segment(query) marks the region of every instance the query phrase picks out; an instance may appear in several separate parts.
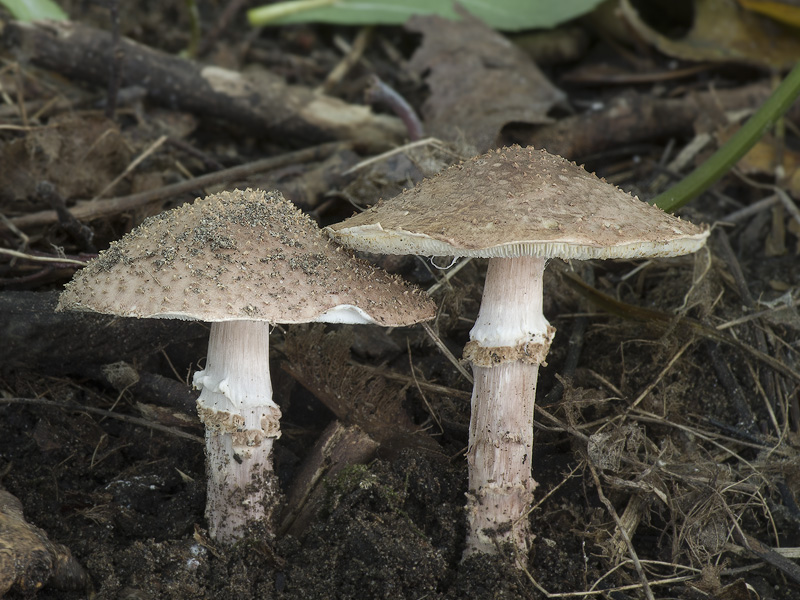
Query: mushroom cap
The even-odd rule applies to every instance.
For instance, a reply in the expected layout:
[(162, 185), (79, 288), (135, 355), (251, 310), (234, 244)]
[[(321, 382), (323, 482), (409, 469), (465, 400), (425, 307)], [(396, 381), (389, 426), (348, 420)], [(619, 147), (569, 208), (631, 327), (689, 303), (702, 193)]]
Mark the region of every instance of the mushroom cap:
[(417, 186), (327, 229), (337, 241), (356, 250), (387, 254), (414, 254), (436, 256), (501, 257), (535, 256), (540, 258), (591, 259), (675, 256), (696, 251), (704, 244), (709, 232), (641, 201), (561, 157), (530, 147), (513, 146), (475, 157), (420, 182)]
[(406, 325), (433, 318), (436, 305), (420, 290), (362, 260), (330, 241), (312, 220), (279, 193), (249, 190), (217, 193), (149, 218), (102, 253), (76, 275), (61, 294), (57, 310), (81, 310), (141, 318), (178, 318), (208, 321), (251, 320), (291, 323), (317, 321), (380, 324), (394, 326)]

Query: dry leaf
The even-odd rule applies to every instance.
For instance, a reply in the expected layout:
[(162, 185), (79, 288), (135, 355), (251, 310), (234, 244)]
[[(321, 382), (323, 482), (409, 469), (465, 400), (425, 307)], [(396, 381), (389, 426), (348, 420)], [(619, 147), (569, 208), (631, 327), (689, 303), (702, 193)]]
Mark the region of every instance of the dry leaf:
[(784, 1), (780, 0), (738, 0), (740, 5), (751, 11), (760, 13), (783, 23), (796, 27), (800, 27), (800, 4), (795, 0)]
[(795, 31), (761, 15), (744, 10), (733, 0), (694, 0), (694, 22), (689, 32), (682, 39), (671, 39), (644, 22), (628, 0), (620, 0), (620, 9), (626, 21), (643, 39), (657, 47), (661, 52), (676, 58), (696, 61), (737, 62), (764, 67), (780, 69), (789, 68), (800, 58), (800, 41)]
[(414, 17), (407, 22), (406, 29), (423, 34), (423, 42), (411, 59), (410, 67), (420, 75), (427, 74), (426, 81), (430, 89), (430, 96), (422, 108), (426, 126), (432, 135), (448, 141), (463, 140), (476, 147), (478, 152), (484, 152), (495, 145), (495, 141), (502, 127), (510, 122), (538, 124), (552, 122), (547, 113), (554, 105), (564, 100), (566, 95), (548, 80), (526, 54), (504, 37), (473, 17), (467, 15), (460, 21), (452, 21), (438, 17)]
[[(47, 127), (35, 128), (22, 137), (10, 142), (0, 150), (0, 179), (3, 183), (0, 193), (0, 202), (16, 202), (36, 197), (36, 186), (42, 180), (47, 180), (54, 184), (63, 198), (90, 197), (110, 182), (123, 170), (130, 160), (131, 153), (116, 124), (102, 117), (69, 113), (63, 116), (52, 119)], [(51, 208), (42, 204), (41, 208)]]
[[(764, 175), (770, 177), (775, 177), (778, 164), (778, 143), (772, 135), (767, 133), (738, 161), (737, 166), (745, 175)], [(793, 198), (800, 198), (800, 153), (784, 145), (781, 151), (781, 157), (784, 176), (780, 184)], [(739, 126), (724, 129), (716, 134), (719, 145), (723, 144), (734, 135)]]

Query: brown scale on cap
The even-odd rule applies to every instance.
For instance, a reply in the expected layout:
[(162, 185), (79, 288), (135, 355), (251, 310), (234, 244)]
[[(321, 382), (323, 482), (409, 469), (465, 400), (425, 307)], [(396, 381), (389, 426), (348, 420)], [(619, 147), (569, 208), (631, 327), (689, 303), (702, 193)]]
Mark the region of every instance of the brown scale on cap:
[(332, 244), (320, 231), (316, 224), (278, 192), (238, 191), (222, 192), (150, 218), (105, 251), (70, 282), (60, 298), (59, 309), (86, 310), (123, 316), (197, 319), (206, 321), (255, 320), (290, 323), (326, 320), (323, 313), (341, 305), (356, 305), (380, 325), (408, 325), (433, 316), (435, 307), (425, 295)]
[(672, 256), (694, 251), (703, 245), (709, 232), (647, 204), (609, 184), (572, 162), (542, 150), (514, 146), (482, 155), (450, 168), (396, 197), (379, 203), (373, 208), (329, 228), (336, 239), (354, 249), (382, 253), (492, 257), (537, 256), (543, 258), (585, 259), (598, 258), (630, 258), (648, 256)]

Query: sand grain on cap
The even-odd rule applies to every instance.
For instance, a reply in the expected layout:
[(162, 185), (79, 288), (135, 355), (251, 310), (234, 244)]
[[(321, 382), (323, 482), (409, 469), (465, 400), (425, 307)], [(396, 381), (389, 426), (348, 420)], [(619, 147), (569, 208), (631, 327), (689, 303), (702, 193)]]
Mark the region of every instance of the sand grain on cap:
[(534, 256), (573, 259), (606, 258), (630, 258), (644, 256), (672, 256), (694, 251), (703, 245), (708, 231), (666, 213), (609, 184), (571, 162), (542, 150), (514, 146), (473, 158), (450, 168), (389, 200), (381, 201), (369, 210), (328, 228), (337, 240), (354, 249), (382, 253), (492, 257)]
[(253, 320), (294, 323), (311, 321), (341, 304), (357, 306), (382, 325), (407, 325), (433, 316), (433, 305), (425, 295), (330, 242), (311, 219), (277, 192), (237, 191), (220, 193), (149, 218), (101, 254), (71, 280), (60, 298), (59, 309), (86, 310), (123, 316), (197, 319), (206, 321)]

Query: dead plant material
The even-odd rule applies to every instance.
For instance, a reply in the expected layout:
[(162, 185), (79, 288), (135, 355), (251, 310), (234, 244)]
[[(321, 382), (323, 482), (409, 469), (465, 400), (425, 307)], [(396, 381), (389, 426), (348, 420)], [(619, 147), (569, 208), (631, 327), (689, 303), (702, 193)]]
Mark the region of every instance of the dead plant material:
[(388, 381), (370, 369), (363, 369), (350, 363), (350, 348), (352, 341), (352, 333), (345, 329), (325, 334), (322, 326), (293, 326), (288, 329), (284, 349), (288, 361), (282, 364), (282, 368), (319, 399), (344, 423), (357, 425), (383, 446), (389, 449), (398, 449), (407, 446), (438, 452), (438, 444), (415, 425), (402, 404), (407, 386), (394, 381)]
[[(735, 111), (760, 106), (772, 92), (771, 82), (766, 81), (729, 90), (715, 89), (710, 91), (695, 93), (683, 98), (659, 98), (651, 94), (626, 93), (619, 96), (598, 111), (589, 111), (562, 119), (555, 123), (542, 126), (527, 135), (516, 135), (515, 142), (546, 148), (550, 152), (574, 160), (593, 155), (608, 149), (665, 138), (692, 135), (695, 121), (704, 114), (716, 115), (723, 111)], [(796, 108), (787, 118), (797, 121), (800, 116)]]
[(296, 537), (302, 534), (311, 523), (317, 513), (323, 506), (325, 498), (325, 487), (321, 484), (324, 479), (332, 478), (347, 466), (366, 463), (374, 456), (379, 444), (356, 425), (345, 426), (339, 420), (334, 420), (321, 435), (305, 459), (287, 495), (284, 512), (281, 517), (280, 535), (288, 533)]
[(421, 109), (430, 134), (448, 141), (456, 141), (456, 136), (461, 136), (480, 153), (494, 146), (501, 129), (510, 122), (522, 122), (532, 124), (549, 123), (548, 111), (566, 99), (565, 94), (552, 84), (525, 52), (509, 43), (507, 39), (471, 15), (465, 14), (457, 21), (431, 16), (410, 18), (405, 27), (410, 31), (422, 34), (423, 42), (411, 59), (409, 66), (419, 76), (425, 75), (431, 94)]
[[(405, 128), (397, 118), (375, 114), (367, 107), (348, 104), (336, 98), (315, 93), (312, 89), (297, 85), (288, 85), (283, 78), (266, 71), (252, 76), (214, 66), (206, 66), (138, 44), (123, 37), (119, 42), (121, 86), (144, 86), (150, 99), (170, 107), (176, 107), (200, 115), (223, 120), (243, 128), (247, 131), (279, 140), (313, 143), (335, 140), (351, 140), (368, 148), (386, 148), (403, 140)], [(114, 41), (110, 33), (73, 22), (41, 22), (33, 24), (9, 21), (0, 33), (0, 41), (16, 52), (19, 59), (53, 71), (71, 79), (104, 86), (109, 83), (108, 57), (114, 55)]]
[(22, 504), (16, 497), (4, 490), (0, 489), (0, 597), (13, 588), (27, 595), (34, 593), (48, 584), (60, 589), (81, 589), (89, 583), (87, 574), (65, 546), (51, 542), (44, 531), (26, 521), (24, 517)]
[(725, 344), (749, 354), (777, 372), (800, 383), (800, 374), (789, 366), (761, 351), (732, 337), (726, 335), (693, 319), (684, 316), (679, 318), (672, 314), (656, 310), (636, 306), (621, 302), (584, 283), (578, 276), (571, 273), (565, 273), (564, 281), (583, 296), (587, 298), (600, 308), (620, 317), (645, 322), (649, 325), (665, 329), (673, 327), (682, 332)]
[(724, 569), (725, 563), (721, 565), (708, 565), (703, 568), (701, 576), (698, 581), (688, 583), (689, 586), (698, 590), (707, 596), (716, 600), (753, 600), (756, 596), (751, 595), (750, 591), (752, 587), (748, 586), (744, 579), (738, 579), (728, 585), (723, 585), (721, 581), (721, 575)]
[[(796, 460), (797, 451), (780, 441), (775, 447), (732, 439), (689, 424), (681, 424), (636, 409), (628, 410), (622, 418), (596, 422), (588, 436), (577, 429), (587, 427), (579, 422), (581, 412), (566, 409), (571, 424), (561, 423), (558, 418), (537, 407), (538, 414), (556, 423), (585, 443), (590, 468), (599, 492), (601, 483), (605, 488), (600, 498), (613, 518), (615, 526), (604, 538), (601, 526), (592, 537), (603, 553), (619, 565), (629, 563), (635, 567), (641, 587), (646, 588), (646, 577), (666, 575), (650, 566), (644, 571), (645, 560), (638, 558), (634, 545), (634, 535), (643, 525), (649, 529), (661, 522), (672, 539), (672, 561), (675, 566), (688, 562), (693, 568), (717, 562), (728, 551), (745, 551), (774, 566), (795, 580), (800, 576), (800, 569), (779, 550), (771, 548), (744, 531), (745, 523), (765, 527), (778, 536), (767, 497), (777, 489), (775, 456), (783, 456), (787, 464)], [(660, 435), (658, 445), (651, 441), (643, 424), (671, 427), (676, 434)], [(609, 498), (619, 501), (627, 497), (626, 510), (619, 516)], [(745, 452), (758, 451), (753, 458), (746, 458)], [(707, 585), (702, 580), (697, 587), (704, 590)]]
[[(211, 186), (294, 164), (321, 160), (338, 151), (350, 147), (345, 143), (333, 142), (317, 146), (283, 154), (203, 175), (174, 184), (121, 197), (91, 201), (85, 200), (79, 202), (69, 210), (73, 218), (84, 221), (102, 218), (128, 211), (140, 209), (152, 203), (165, 200), (176, 195), (195, 192), (207, 186)], [(51, 224), (58, 221), (58, 214), (53, 210), (45, 210), (10, 218), (10, 223), (20, 229)]]
[(163, 425), (159, 423), (140, 418), (101, 409), (94, 407), (82, 405), (74, 405), (62, 402), (54, 401), (41, 398), (0, 398), (0, 404), (9, 404), (16, 403), (36, 405), (75, 411), (80, 412), (87, 412), (118, 420), (123, 421), (136, 426), (140, 426), (156, 430), (199, 443), (204, 445), (205, 441), (203, 437), (190, 434), (176, 428)]
[(796, 582), (800, 583), (800, 567), (791, 560), (783, 556), (757, 539), (743, 532), (740, 528), (736, 527), (733, 533), (735, 539), (751, 553), (761, 559), (780, 570)]
[(622, 523), (619, 516), (614, 508), (612, 503), (608, 500), (604, 493), (602, 485), (596, 469), (590, 463), (589, 467), (599, 498), (613, 518), (617, 526), (617, 531), (623, 539), (640, 580), (645, 597), (649, 600), (655, 600), (655, 599), (648, 580), (633, 544), (626, 528)]

